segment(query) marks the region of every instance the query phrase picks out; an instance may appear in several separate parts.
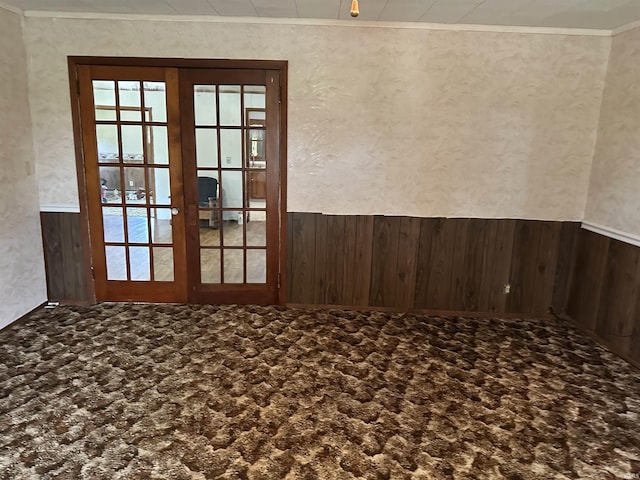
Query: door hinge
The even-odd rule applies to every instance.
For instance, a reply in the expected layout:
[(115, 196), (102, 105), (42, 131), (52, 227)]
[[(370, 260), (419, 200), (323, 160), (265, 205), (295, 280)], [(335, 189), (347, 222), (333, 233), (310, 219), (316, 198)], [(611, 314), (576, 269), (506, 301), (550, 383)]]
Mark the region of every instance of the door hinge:
[(76, 92), (79, 96), (80, 94), (80, 81), (77, 77), (76, 79)]
[(95, 278), (95, 268), (93, 265), (90, 267), (91, 273), (91, 275), (94, 280)]
[(281, 287), (281, 275), (279, 272), (277, 275), (277, 288), (280, 289)]

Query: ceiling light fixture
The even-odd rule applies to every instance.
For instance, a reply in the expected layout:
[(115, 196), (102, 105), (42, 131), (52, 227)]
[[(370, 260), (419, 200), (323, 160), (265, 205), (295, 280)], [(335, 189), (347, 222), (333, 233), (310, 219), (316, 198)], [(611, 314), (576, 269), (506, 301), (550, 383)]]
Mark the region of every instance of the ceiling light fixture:
[(359, 14), (359, 9), (358, 0), (352, 0), (350, 14), (353, 17), (357, 17)]

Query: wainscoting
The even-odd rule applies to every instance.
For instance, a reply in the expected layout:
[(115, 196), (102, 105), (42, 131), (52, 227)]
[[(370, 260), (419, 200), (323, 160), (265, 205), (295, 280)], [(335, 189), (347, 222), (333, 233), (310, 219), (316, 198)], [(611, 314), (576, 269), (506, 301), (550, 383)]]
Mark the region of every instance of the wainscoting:
[(580, 230), (578, 240), (575, 266), (568, 303), (567, 314), (587, 330), (602, 340), (613, 351), (640, 365), (640, 248), (587, 230)]
[[(579, 223), (565, 222), (497, 219), (462, 219), (329, 215), (309, 213), (289, 213), (287, 291), (287, 301), (291, 303), (467, 311), (544, 314), (551, 308), (561, 313), (567, 304), (568, 287)], [(70, 302), (91, 302), (92, 294), (83, 265), (82, 231), (79, 213), (54, 213), (42, 212), (41, 216), (49, 293), (49, 299)], [(510, 284), (510, 293), (504, 294), (505, 284)]]
[[(579, 229), (579, 223), (499, 219), (463, 219), (327, 215), (308, 213), (289, 213), (287, 301), (291, 303), (345, 305), (410, 309), (432, 309), (466, 311), (544, 314), (552, 307), (556, 311), (565, 311), (574, 248)], [(511, 291), (506, 295), (503, 290), (508, 283)]]
[(85, 271), (84, 260), (84, 251), (82, 239), (81, 219), (79, 213), (40, 212), (41, 221), (48, 292), (49, 300), (79, 303), (90, 302), (92, 298), (92, 294)]

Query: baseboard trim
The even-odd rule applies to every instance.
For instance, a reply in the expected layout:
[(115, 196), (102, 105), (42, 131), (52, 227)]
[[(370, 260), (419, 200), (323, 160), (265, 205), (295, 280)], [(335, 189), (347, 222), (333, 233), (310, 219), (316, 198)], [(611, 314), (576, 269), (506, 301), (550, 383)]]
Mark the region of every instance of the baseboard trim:
[(619, 230), (613, 228), (600, 225), (594, 223), (586, 222), (581, 223), (582, 228), (589, 231), (630, 244), (636, 246), (640, 247), (640, 236), (623, 232)]
[(60, 299), (56, 299), (54, 300), (50, 300), (56, 302), (61, 306), (88, 306), (93, 305), (97, 302), (93, 302), (85, 300), (70, 300)]
[(25, 321), (29, 317), (41, 309), (46, 305), (47, 305), (48, 301), (45, 301), (35, 307), (17, 319), (1, 328), (0, 331), (3, 331), (13, 327)]
[(555, 317), (561, 320), (570, 322), (579, 330), (609, 352), (635, 367), (640, 369), (640, 361), (618, 351), (616, 349), (613, 344), (599, 335), (595, 332), (586, 328), (579, 322), (574, 319), (569, 315), (565, 314), (556, 314)]
[(551, 314), (541, 315), (522, 313), (481, 312), (473, 311), (459, 311), (447, 310), (425, 309), (411, 309), (395, 307), (361, 306), (350, 305), (316, 304), (286, 303), (285, 306), (290, 308), (316, 310), (334, 310), (378, 312), (397, 313), (410, 313), (422, 315), (448, 317), (488, 318), (502, 318), (506, 319), (521, 318), (526, 319), (555, 318)]

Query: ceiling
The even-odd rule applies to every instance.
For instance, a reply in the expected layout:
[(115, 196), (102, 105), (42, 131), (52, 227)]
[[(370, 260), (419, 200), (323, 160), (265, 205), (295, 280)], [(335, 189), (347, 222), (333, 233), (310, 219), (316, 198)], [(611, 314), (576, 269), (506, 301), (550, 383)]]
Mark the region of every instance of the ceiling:
[(360, 0), (360, 16), (354, 20), (349, 16), (350, 0), (2, 0), (1, 2), (25, 11), (77, 12), (88, 13), (167, 15), (209, 15), (241, 17), (265, 17), (319, 19), (329, 20), (348, 19), (354, 22), (363, 21), (420, 22), (433, 23), (542, 27), (582, 28), (612, 30), (640, 20), (640, 0)]

